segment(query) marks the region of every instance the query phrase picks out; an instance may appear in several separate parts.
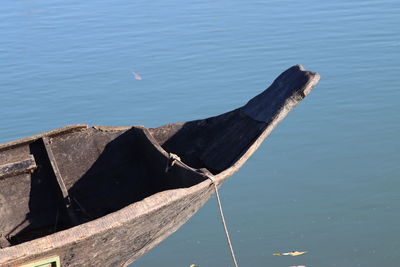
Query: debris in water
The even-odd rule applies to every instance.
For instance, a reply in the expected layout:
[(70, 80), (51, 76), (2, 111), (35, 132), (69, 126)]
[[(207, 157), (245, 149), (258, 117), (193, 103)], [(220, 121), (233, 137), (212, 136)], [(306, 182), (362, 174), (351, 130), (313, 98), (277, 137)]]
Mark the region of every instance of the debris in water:
[(134, 72), (132, 72), (132, 74), (136, 80), (142, 80), (142, 77), (138, 74)]
[(272, 255), (277, 256), (297, 256), (302, 255), (308, 252), (306, 251), (290, 251), (292, 252), (280, 253), (275, 253)]

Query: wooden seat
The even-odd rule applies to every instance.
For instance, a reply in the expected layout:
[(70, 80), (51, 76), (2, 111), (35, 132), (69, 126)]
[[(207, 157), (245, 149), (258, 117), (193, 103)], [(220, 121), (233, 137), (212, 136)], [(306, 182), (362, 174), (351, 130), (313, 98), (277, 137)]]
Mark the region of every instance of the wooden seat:
[(28, 155), (27, 157), (21, 160), (16, 161), (0, 165), (0, 179), (12, 176), (18, 175), (23, 173), (32, 172), (35, 168), (36, 170), (37, 166), (34, 158), (33, 155)]

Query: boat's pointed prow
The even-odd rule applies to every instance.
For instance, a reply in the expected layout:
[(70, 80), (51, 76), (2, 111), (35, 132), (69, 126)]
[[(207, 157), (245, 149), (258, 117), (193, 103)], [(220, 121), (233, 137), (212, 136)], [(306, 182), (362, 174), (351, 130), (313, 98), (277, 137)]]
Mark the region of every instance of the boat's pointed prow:
[(255, 97), (250, 100), (246, 105), (242, 107), (242, 111), (248, 116), (255, 120), (259, 121), (268, 122), (272, 121), (282, 108), (292, 107), (302, 100), (306, 96), (310, 93), (311, 89), (317, 84), (320, 78), (320, 74), (310, 71), (306, 71), (302, 65), (295, 65), (285, 71), (277, 77), (271, 86)]
[(230, 173), (240, 167), (274, 128), (288, 113), (294, 107), (308, 94), (319, 79), (319, 74), (307, 71), (300, 65), (295, 65), (279, 75), (269, 88), (253, 98), (245, 105), (235, 110), (213, 117), (201, 120), (165, 125), (157, 128), (149, 129), (152, 135), (166, 151), (176, 154), (187, 164), (196, 168), (206, 168), (214, 174), (220, 173), (226, 170)]

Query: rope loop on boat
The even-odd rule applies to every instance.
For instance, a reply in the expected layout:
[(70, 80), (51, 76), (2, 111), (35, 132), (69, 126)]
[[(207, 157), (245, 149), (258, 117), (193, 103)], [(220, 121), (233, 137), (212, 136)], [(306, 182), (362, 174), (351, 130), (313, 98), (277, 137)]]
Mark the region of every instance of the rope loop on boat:
[(180, 157), (175, 154), (171, 153), (169, 153), (169, 159), (166, 167), (165, 172), (167, 172), (175, 165), (176, 161), (178, 161), (185, 165), (185, 166), (190, 167), (188, 166), (181, 161)]
[(216, 196), (218, 206), (222, 223), (224, 228), (225, 234), (230, 251), (233, 262), (235, 267), (238, 267), (238, 265), (231, 241), (230, 236), (225, 219), (223, 211), (221, 199), (220, 199), (218, 187), (213, 175), (209, 174), (206, 173), (201, 170), (192, 168), (181, 161), (180, 157), (175, 154), (171, 153), (169, 153), (169, 159), (166, 167), (165, 172), (168, 172), (172, 167), (178, 161), (185, 167), (194, 171), (200, 173), (206, 178), (210, 180), (214, 188)]

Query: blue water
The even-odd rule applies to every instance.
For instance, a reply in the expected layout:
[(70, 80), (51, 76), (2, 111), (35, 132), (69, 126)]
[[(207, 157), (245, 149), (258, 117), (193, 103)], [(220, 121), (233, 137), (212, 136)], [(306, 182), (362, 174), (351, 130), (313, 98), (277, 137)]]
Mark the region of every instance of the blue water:
[[(262, 90), (283, 70), (297, 63), (321, 74), (321, 81), (315, 89), (278, 127), (242, 169), (221, 187), (222, 200), (240, 266), (262, 266), (285, 267), (296, 265), (311, 267), (400, 266), (400, 178), (399, 150), (400, 94), (400, 2), (396, 0), (278, 1), (180, 1), (151, 1), (3, 0), (0, 6), (0, 142), (5, 142), (69, 124), (80, 123), (99, 125), (137, 125), (156, 126), (175, 121), (185, 121), (215, 115), (237, 107)], [(232, 266), (214, 198), (206, 206), (175, 234), (131, 266), (184, 266), (211, 267)], [(272, 253), (306, 249), (307, 254), (296, 257), (275, 257)], [(132, 72), (139, 74), (143, 80), (136, 80)]]

